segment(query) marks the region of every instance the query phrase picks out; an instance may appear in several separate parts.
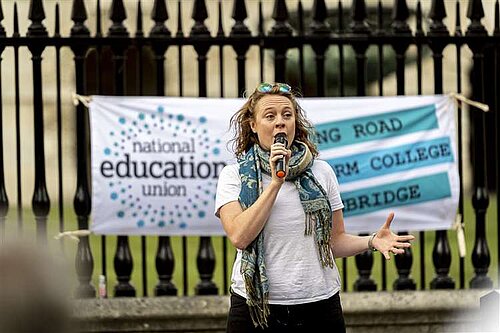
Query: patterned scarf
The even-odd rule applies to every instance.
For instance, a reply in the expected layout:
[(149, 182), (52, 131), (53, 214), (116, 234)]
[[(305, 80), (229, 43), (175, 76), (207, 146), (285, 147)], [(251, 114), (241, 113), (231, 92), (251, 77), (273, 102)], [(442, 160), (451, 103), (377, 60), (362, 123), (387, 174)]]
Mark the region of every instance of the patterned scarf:
[[(289, 170), (285, 180), (294, 182), (299, 194), (300, 200), (306, 216), (305, 223), (305, 235), (311, 235), (313, 230), (318, 250), (319, 259), (323, 267), (328, 266), (333, 268), (334, 260), (329, 244), (332, 219), (331, 207), (325, 191), (314, 176), (310, 168), (313, 163), (313, 157), (307, 145), (295, 140), (291, 148), (292, 154), (289, 164)], [(241, 267), (241, 273), (244, 279), (247, 296), (247, 302), (254, 325), (264, 328), (267, 324), (269, 309), (268, 299), (269, 293), (269, 285), (264, 258), (264, 242), (263, 235), (261, 231), (254, 241), (242, 252)], [(241, 205), (244, 210), (251, 206), (262, 192), (262, 172), (270, 176), (269, 152), (264, 151), (256, 143), (239, 161), (239, 171), (242, 185), (239, 200)]]

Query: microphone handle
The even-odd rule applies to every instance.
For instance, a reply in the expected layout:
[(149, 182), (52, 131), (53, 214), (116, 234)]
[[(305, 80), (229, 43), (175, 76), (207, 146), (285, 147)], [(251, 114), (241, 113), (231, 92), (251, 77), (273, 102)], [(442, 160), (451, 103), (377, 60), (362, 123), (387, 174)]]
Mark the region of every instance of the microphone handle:
[(282, 157), (282, 158), (277, 161), (276, 166), (276, 174), (279, 178), (283, 178), (286, 176), (285, 169), (285, 156)]

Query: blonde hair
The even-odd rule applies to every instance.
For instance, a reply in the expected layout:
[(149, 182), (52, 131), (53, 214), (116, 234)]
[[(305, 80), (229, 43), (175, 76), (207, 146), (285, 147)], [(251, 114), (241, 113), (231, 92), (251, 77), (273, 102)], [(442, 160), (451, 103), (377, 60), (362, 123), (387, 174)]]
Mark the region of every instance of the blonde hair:
[(289, 99), (292, 103), (295, 113), (295, 119), (296, 119), (294, 140), (300, 141), (306, 144), (315, 158), (319, 153), (315, 143), (313, 141), (312, 136), (314, 135), (313, 126), (306, 117), (304, 111), (299, 104), (293, 91), (287, 92), (280, 91), (279, 85), (274, 84), (269, 92), (260, 92), (257, 87), (252, 94), (248, 98), (244, 105), (231, 117), (230, 123), (230, 127), (234, 129), (234, 136), (229, 142), (233, 147), (236, 157), (244, 155), (258, 140), (257, 135), (252, 130), (250, 124), (252, 120), (255, 120), (255, 107), (260, 99), (267, 95), (280, 95)]

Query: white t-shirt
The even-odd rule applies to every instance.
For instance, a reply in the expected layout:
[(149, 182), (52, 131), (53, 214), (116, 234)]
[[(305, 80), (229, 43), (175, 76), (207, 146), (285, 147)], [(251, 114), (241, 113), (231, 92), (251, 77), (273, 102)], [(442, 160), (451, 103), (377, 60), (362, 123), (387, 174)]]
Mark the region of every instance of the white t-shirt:
[[(327, 299), (340, 290), (340, 278), (336, 264), (333, 268), (323, 267), (320, 263), (314, 234), (308, 236), (304, 236), (305, 222), (305, 215), (300, 200), (298, 191), (293, 182), (286, 181), (280, 189), (268, 220), (263, 230), (264, 242), (265, 261), (269, 283), (269, 303), (287, 305), (307, 303)], [(220, 174), (217, 187), (215, 213), (219, 217), (219, 209), (228, 202), (238, 201), (241, 187), (241, 182), (238, 163), (225, 166)], [(311, 169), (314, 175), (326, 192), (333, 212), (344, 207), (340, 197), (338, 182), (335, 173), (327, 162), (320, 160), (315, 160)], [(241, 250), (237, 250), (237, 255), (233, 266), (231, 288), (237, 294), (246, 298), (245, 285), (240, 271), (241, 259)], [(272, 177), (263, 174), (263, 188), (267, 187), (270, 183)]]

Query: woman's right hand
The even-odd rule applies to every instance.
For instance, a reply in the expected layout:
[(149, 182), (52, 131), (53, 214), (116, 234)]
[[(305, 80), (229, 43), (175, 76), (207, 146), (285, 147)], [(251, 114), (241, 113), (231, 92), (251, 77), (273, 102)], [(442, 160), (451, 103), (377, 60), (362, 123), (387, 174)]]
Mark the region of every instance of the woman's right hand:
[(276, 166), (277, 162), (285, 156), (285, 174), (288, 174), (289, 165), (288, 167), (289, 160), (291, 156), (291, 150), (287, 149), (284, 144), (280, 143), (275, 143), (271, 145), (270, 156), (270, 165), (271, 169), (272, 181), (282, 184), (284, 183), (286, 177), (281, 178), (276, 175)]

